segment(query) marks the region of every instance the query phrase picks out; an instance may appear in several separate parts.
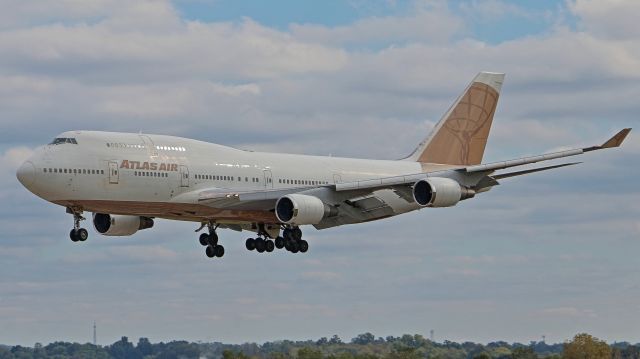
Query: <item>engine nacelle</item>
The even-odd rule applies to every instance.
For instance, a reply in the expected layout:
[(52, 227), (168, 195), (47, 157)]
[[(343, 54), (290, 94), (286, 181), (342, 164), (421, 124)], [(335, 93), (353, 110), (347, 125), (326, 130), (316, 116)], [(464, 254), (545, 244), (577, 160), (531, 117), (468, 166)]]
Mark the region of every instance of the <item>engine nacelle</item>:
[(461, 186), (457, 181), (448, 178), (430, 177), (415, 183), (413, 187), (413, 195), (415, 202), (421, 206), (436, 207), (449, 207), (457, 204), (461, 200), (473, 197), (475, 195), (475, 191)]
[(276, 216), (280, 222), (294, 225), (317, 224), (326, 216), (330, 216), (334, 214), (331, 208), (318, 198), (314, 196), (298, 194), (291, 194), (280, 197), (276, 203), (275, 212)]
[(93, 224), (96, 231), (105, 236), (128, 236), (133, 234), (140, 230), (153, 227), (154, 223), (153, 219), (146, 217), (123, 215), (114, 215), (98, 213), (93, 213)]

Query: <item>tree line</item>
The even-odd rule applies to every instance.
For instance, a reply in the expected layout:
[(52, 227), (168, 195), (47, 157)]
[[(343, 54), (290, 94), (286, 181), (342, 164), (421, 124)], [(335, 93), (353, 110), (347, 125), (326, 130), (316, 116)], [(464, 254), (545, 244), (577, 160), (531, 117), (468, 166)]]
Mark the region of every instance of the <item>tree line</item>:
[(418, 335), (405, 334), (399, 337), (376, 337), (370, 333), (363, 333), (345, 343), (336, 335), (330, 338), (324, 337), (317, 340), (297, 341), (286, 340), (269, 342), (259, 345), (255, 343), (236, 344), (210, 343), (195, 343), (184, 341), (152, 343), (146, 338), (140, 338), (135, 344), (125, 337), (110, 345), (102, 346), (64, 342), (56, 342), (45, 345), (37, 343), (32, 347), (0, 345), (0, 359), (195, 359), (205, 358), (216, 359), (428, 359), (537, 359), (541, 358), (556, 359), (640, 359), (640, 344), (621, 343), (609, 344), (585, 333), (576, 335), (572, 340), (559, 344), (547, 344), (543, 342), (533, 342), (526, 344), (497, 341), (485, 345), (471, 342), (460, 343), (449, 341), (435, 342)]

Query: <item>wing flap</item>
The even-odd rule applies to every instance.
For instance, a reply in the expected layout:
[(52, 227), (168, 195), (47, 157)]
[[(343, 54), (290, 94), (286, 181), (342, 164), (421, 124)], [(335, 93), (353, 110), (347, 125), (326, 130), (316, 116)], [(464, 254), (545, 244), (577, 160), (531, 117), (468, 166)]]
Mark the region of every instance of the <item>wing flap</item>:
[(553, 169), (565, 167), (580, 164), (583, 162), (574, 162), (572, 163), (568, 163), (550, 166), (519, 171), (499, 174), (490, 176), (496, 180), (518, 176), (539, 172)]

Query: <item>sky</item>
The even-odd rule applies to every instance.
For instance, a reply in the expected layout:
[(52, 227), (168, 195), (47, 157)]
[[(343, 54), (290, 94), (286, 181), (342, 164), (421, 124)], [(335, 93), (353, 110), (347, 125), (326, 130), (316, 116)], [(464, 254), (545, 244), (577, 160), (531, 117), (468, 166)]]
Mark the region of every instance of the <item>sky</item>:
[(198, 243), (194, 224), (158, 220), (155, 227), (130, 237), (106, 238), (91, 229), (89, 241), (78, 244), (67, 239), (73, 220), (62, 208), (37, 198), (19, 185), (14, 171), (33, 150), (64, 131), (75, 129), (157, 133), (187, 137), (253, 150), (384, 159), (402, 158), (411, 152), (476, 73), (483, 70), (507, 73), (484, 160), (488, 162), (601, 143), (621, 128), (637, 127), (640, 92), (640, 2), (633, 0), (502, 1), (498, 0), (347, 0), (343, 1), (119, 0), (0, 0), (0, 85), (0, 301), (0, 343), (30, 345), (58, 340), (91, 342), (93, 321), (98, 323), (98, 344), (111, 344), (122, 336), (160, 341), (179, 339), (236, 343), (285, 339), (315, 339), (336, 334), (346, 340), (366, 331), (380, 336), (435, 332), (436, 341), (533, 341), (562, 342), (583, 331), (609, 341), (640, 342), (640, 189), (640, 139), (633, 131), (622, 148), (586, 154), (578, 166), (507, 180), (489, 192), (451, 208), (427, 209), (380, 221), (325, 230), (303, 229), (311, 250), (304, 256), (281, 251), (262, 255), (243, 249), (248, 234), (222, 230), (219, 235), (228, 252), (222, 260), (207, 259)]

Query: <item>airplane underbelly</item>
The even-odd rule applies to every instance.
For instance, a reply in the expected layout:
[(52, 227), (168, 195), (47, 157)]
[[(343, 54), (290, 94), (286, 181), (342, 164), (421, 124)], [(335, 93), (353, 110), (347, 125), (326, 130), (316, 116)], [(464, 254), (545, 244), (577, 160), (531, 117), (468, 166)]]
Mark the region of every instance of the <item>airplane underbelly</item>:
[(54, 202), (60, 205), (65, 206), (75, 205), (80, 206), (87, 211), (97, 213), (102, 213), (167, 218), (188, 221), (200, 221), (212, 219), (218, 222), (244, 222), (253, 223), (257, 222), (268, 223), (279, 223), (273, 212), (269, 211), (220, 209), (202, 205), (196, 204), (164, 202), (128, 201), (106, 200), (62, 200)]

